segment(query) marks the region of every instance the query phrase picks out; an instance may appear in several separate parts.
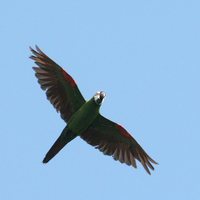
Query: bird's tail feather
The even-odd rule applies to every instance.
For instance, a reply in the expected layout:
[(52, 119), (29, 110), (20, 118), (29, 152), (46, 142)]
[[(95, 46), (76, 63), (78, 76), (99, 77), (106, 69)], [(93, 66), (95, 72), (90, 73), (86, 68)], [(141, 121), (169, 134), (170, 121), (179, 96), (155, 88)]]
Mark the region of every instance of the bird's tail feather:
[(47, 153), (44, 159), (43, 158), (43, 163), (46, 163), (54, 157), (63, 147), (77, 136), (77, 135), (73, 133), (73, 132), (69, 130), (67, 126), (66, 126), (64, 130), (63, 130), (61, 134), (50, 149)]

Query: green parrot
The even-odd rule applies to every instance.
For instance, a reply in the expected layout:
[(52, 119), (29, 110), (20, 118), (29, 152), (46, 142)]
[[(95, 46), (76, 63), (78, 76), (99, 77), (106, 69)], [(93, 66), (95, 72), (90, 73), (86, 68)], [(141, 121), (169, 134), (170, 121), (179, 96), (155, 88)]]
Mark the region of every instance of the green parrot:
[(50, 160), (69, 142), (79, 136), (88, 143), (98, 149), (106, 155), (111, 155), (114, 159), (133, 167), (137, 169), (136, 160), (137, 160), (141, 163), (148, 174), (151, 174), (149, 169), (154, 170), (153, 164), (157, 164), (143, 149), (131, 135), (120, 125), (106, 118), (99, 113), (100, 108), (106, 95), (103, 91), (97, 93), (88, 101), (85, 100), (78, 88), (76, 83), (70, 75), (44, 53), (36, 46), (35, 50), (31, 48), (30, 49), (33, 55), (29, 57), (34, 60), (37, 67), (33, 67), (35, 74), (42, 89), (46, 91), (47, 98), (55, 108), (61, 115), (61, 117), (67, 124), (61, 134), (47, 153), (42, 163), (46, 163)]

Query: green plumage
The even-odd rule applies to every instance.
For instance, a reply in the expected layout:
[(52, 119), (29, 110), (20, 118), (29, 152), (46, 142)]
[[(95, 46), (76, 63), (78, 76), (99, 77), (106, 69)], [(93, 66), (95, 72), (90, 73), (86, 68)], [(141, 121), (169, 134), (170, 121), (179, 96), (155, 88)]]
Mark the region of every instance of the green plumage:
[(46, 163), (54, 157), (65, 145), (78, 136), (79, 136), (88, 143), (98, 149), (106, 155), (113, 156), (114, 159), (132, 166), (136, 168), (136, 159), (140, 162), (148, 173), (150, 174), (150, 169), (154, 170), (153, 164), (157, 164), (143, 149), (137, 142), (123, 127), (99, 114), (99, 110), (105, 96), (105, 92), (97, 92), (90, 100), (86, 102), (72, 77), (57, 64), (45, 54), (36, 46), (36, 50), (30, 48), (33, 54), (30, 58), (34, 60), (37, 67), (33, 67), (35, 74), (42, 89), (46, 91), (47, 98), (55, 108), (60, 113), (62, 118), (67, 124), (61, 134), (47, 153), (42, 163)]
[(66, 126), (63, 130), (61, 134), (49, 150), (45, 156), (44, 160), (43, 158), (43, 163), (46, 163), (54, 157), (64, 146), (72, 140), (76, 138), (77, 136), (77, 134), (73, 132), (68, 129), (68, 126)]
[(98, 115), (99, 114), (99, 110), (100, 106), (96, 104), (92, 97), (92, 99), (87, 102), (81, 106), (81, 107), (78, 111), (74, 113), (68, 123), (68, 126), (70, 130), (76, 133), (78, 134), (76, 135), (81, 135), (92, 123)]
[(68, 143), (76, 137), (82, 134), (93, 122), (98, 115), (100, 106), (95, 103), (93, 99), (91, 99), (91, 100), (83, 104), (79, 110), (73, 114), (68, 123), (68, 124), (64, 129), (59, 137), (47, 153), (43, 161), (45, 163), (46, 163), (51, 159)]

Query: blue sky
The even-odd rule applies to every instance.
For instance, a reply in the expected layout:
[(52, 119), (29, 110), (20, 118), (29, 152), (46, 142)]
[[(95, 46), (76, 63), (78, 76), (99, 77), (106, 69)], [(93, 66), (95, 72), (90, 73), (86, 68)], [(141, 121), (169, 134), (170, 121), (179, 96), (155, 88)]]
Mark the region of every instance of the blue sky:
[[(199, 91), (200, 79), (200, 11), (200, 2), (196, 0), (176, 0), (160, 1), (156, 0), (126, 1), (91, 1), (87, 0), (63, 1), (19, 1), (3, 1), (0, 8), (1, 74), (0, 84), (1, 90), (1, 123), (0, 130), (1, 134), (0, 147), (1, 156), (0, 173), (0, 199), (8, 200), (76, 199), (98, 200), (107, 199), (152, 199), (156, 200), (181, 199), (198, 199), (200, 194), (200, 163), (199, 154), (200, 128), (199, 124), (200, 116), (200, 95)], [(45, 95), (38, 85), (32, 69), (33, 63), (28, 57), (30, 53), (28, 47), (36, 44), (73, 76), (85, 98), (89, 99), (98, 90), (106, 91), (107, 97), (100, 112), (107, 117), (123, 125), (159, 164), (150, 177), (139, 163), (137, 170), (114, 161), (112, 158), (104, 156), (79, 138), (68, 144), (47, 166), (41, 163), (43, 157), (65, 126), (59, 115), (46, 99)]]

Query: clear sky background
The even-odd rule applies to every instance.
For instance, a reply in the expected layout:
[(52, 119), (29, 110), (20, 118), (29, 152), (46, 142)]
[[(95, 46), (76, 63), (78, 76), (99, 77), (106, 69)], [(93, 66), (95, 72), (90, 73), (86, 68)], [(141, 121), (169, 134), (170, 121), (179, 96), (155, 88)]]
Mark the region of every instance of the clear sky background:
[[(87, 0), (55, 1), (10, 1), (1, 1), (0, 10), (0, 48), (1, 56), (0, 101), (1, 105), (0, 146), (0, 200), (35, 200), (72, 199), (76, 200), (139, 199), (169, 200), (174, 199), (199, 199), (200, 193), (200, 161), (199, 157), (200, 125), (200, 0), (157, 0), (123, 1), (111, 0), (91, 1)], [(47, 165), (42, 165), (42, 160), (47, 151), (65, 126), (64, 122), (46, 99), (45, 94), (38, 85), (32, 69), (33, 63), (29, 58), (30, 52), (28, 47), (36, 44), (73, 76), (85, 98), (89, 99), (98, 90), (106, 90), (107, 96), (100, 112), (107, 117), (123, 125), (159, 164), (150, 177), (139, 164), (136, 170), (113, 160), (111, 157), (105, 156), (79, 138), (69, 144)]]

